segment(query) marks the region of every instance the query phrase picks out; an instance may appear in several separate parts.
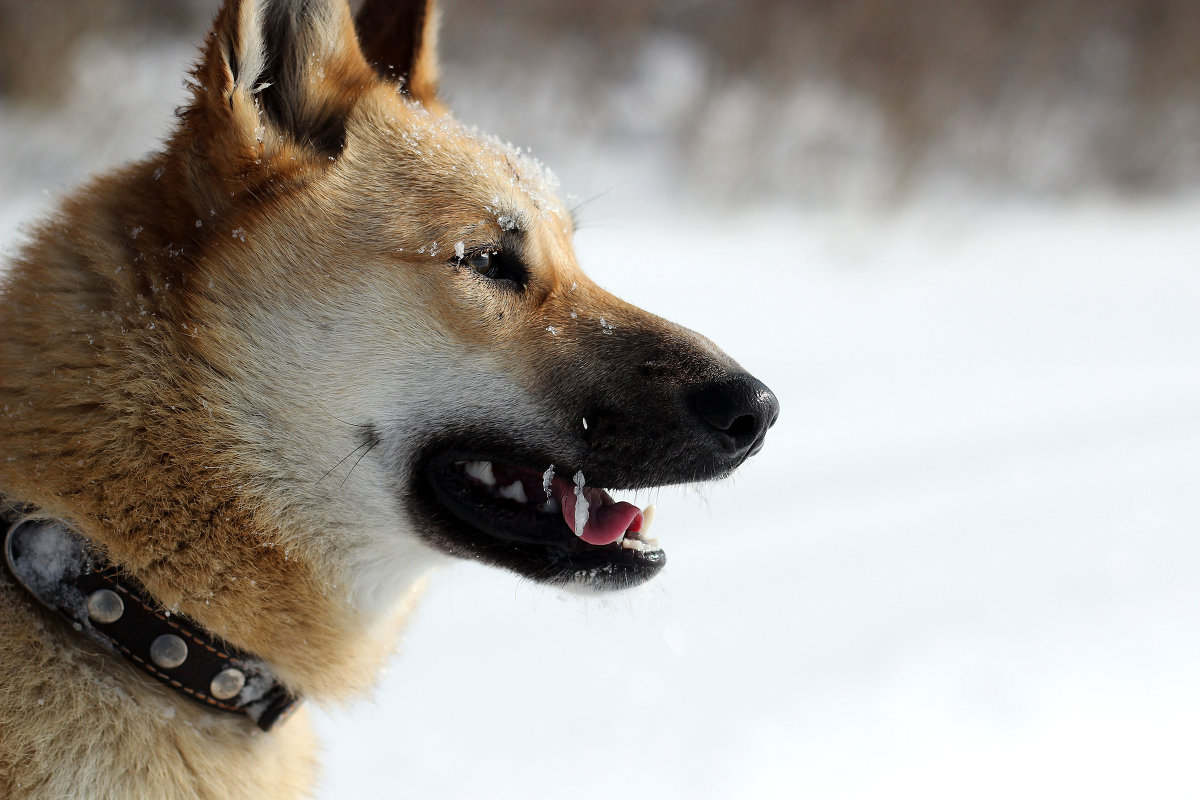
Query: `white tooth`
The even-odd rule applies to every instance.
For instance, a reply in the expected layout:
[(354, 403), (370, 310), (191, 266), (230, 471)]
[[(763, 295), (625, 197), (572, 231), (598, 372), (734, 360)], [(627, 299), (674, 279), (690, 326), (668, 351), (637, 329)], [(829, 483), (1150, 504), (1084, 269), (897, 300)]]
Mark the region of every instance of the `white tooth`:
[(655, 550), (660, 549), (659, 540), (655, 538), (653, 539), (644, 540), (644, 544), (648, 550)]
[(490, 487), (496, 485), (496, 480), (493, 473), (493, 467), (491, 461), (475, 461), (466, 463), (465, 470), (466, 474), (483, 484)]
[(542, 476), (543, 482), (543, 487), (548, 503), (552, 498), (552, 484), (555, 468), (552, 463)]
[(651, 504), (645, 507), (642, 512), (643, 518), (643, 523), (639, 532), (640, 537), (645, 541), (655, 517), (656, 509), (655, 505)]
[(527, 497), (522, 483), (518, 480), (507, 486), (500, 488), (498, 492), (500, 496), (509, 499), (514, 500), (520, 503), (527, 503)]
[(577, 471), (574, 477), (576, 502), (574, 512), (575, 527), (574, 531), (577, 536), (582, 538), (587, 522), (590, 517), (589, 499), (584, 495), (583, 490), (585, 486), (585, 477), (582, 471)]
[(644, 551), (648, 549), (643, 541), (626, 537), (620, 541), (621, 547), (627, 549), (632, 549), (638, 551)]

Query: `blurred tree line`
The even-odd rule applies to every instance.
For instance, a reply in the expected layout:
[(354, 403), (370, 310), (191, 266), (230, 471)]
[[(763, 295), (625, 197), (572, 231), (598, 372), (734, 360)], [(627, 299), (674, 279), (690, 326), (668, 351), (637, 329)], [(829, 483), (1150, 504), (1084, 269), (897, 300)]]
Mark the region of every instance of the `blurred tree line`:
[[(1096, 189), (1127, 194), (1161, 194), (1188, 190), (1200, 177), (1200, 3), (1195, 0), (605, 0), (444, 0), (443, 60), (448, 80), (465, 102), (497, 117), (521, 99), (548, 140), (565, 133), (597, 147), (639, 148), (674, 161), (685, 179), (736, 198), (771, 192), (818, 202), (854, 191), (900, 194), (947, 178), (1054, 195)], [(60, 67), (80, 37), (94, 35), (127, 39), (131, 48), (148, 37), (178, 36), (197, 43), (218, 0), (0, 0), (0, 91), (6, 102), (54, 104), (71, 72)]]

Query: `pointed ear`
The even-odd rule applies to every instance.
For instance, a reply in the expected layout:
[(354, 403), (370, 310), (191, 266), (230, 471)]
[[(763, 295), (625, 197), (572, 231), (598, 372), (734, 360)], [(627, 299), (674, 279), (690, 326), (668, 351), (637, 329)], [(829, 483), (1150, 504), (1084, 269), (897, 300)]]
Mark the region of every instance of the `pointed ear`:
[(427, 107), (437, 106), (437, 63), (436, 44), (438, 15), (435, 0), (365, 0), (355, 22), (364, 55), (382, 79), (400, 82), (402, 90)]
[(227, 0), (216, 20), (196, 74), (195, 101), (187, 113), (190, 121), (201, 121), (199, 136), (212, 139), (204, 149), (215, 155), (222, 147), (228, 159), (248, 147), (268, 156), (285, 148), (313, 155), (337, 157), (345, 142), (345, 120), (365, 88), (378, 82), (361, 54), (346, 0)]

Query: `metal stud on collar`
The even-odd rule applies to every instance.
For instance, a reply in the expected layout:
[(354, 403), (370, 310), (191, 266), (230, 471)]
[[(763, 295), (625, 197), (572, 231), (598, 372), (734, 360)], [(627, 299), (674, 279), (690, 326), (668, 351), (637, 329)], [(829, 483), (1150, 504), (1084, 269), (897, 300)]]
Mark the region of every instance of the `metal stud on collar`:
[(170, 669), (178, 667), (186, 661), (188, 653), (187, 643), (181, 638), (173, 634), (162, 634), (153, 641), (150, 647), (150, 658), (159, 668)]
[(87, 601), (87, 609), (89, 617), (92, 621), (102, 624), (110, 624), (119, 620), (124, 612), (124, 604), (120, 596), (114, 591), (107, 589), (98, 589), (90, 594)]
[(219, 700), (228, 700), (236, 697), (246, 684), (246, 676), (241, 670), (234, 668), (228, 668), (215, 675), (210, 684), (210, 693)]

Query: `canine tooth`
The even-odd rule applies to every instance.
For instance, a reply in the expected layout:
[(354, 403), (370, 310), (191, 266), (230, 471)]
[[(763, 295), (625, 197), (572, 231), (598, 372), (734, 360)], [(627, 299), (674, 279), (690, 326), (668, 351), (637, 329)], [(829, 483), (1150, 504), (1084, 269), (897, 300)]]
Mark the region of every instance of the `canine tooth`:
[(655, 505), (651, 504), (645, 507), (642, 511), (643, 519), (643, 523), (639, 532), (641, 538), (648, 541), (646, 538), (655, 517), (656, 509)]
[(496, 482), (493, 472), (493, 467), (491, 461), (475, 461), (466, 463), (465, 470), (466, 474), (483, 484), (490, 487), (495, 486)]
[(574, 510), (575, 532), (576, 536), (582, 538), (586, 524), (590, 516), (589, 500), (583, 492), (585, 485), (585, 476), (581, 470), (575, 474), (573, 481), (575, 485), (574, 491), (576, 502)]
[(522, 482), (518, 480), (507, 486), (502, 487), (498, 490), (499, 496), (522, 503), (527, 503), (528, 501)]

